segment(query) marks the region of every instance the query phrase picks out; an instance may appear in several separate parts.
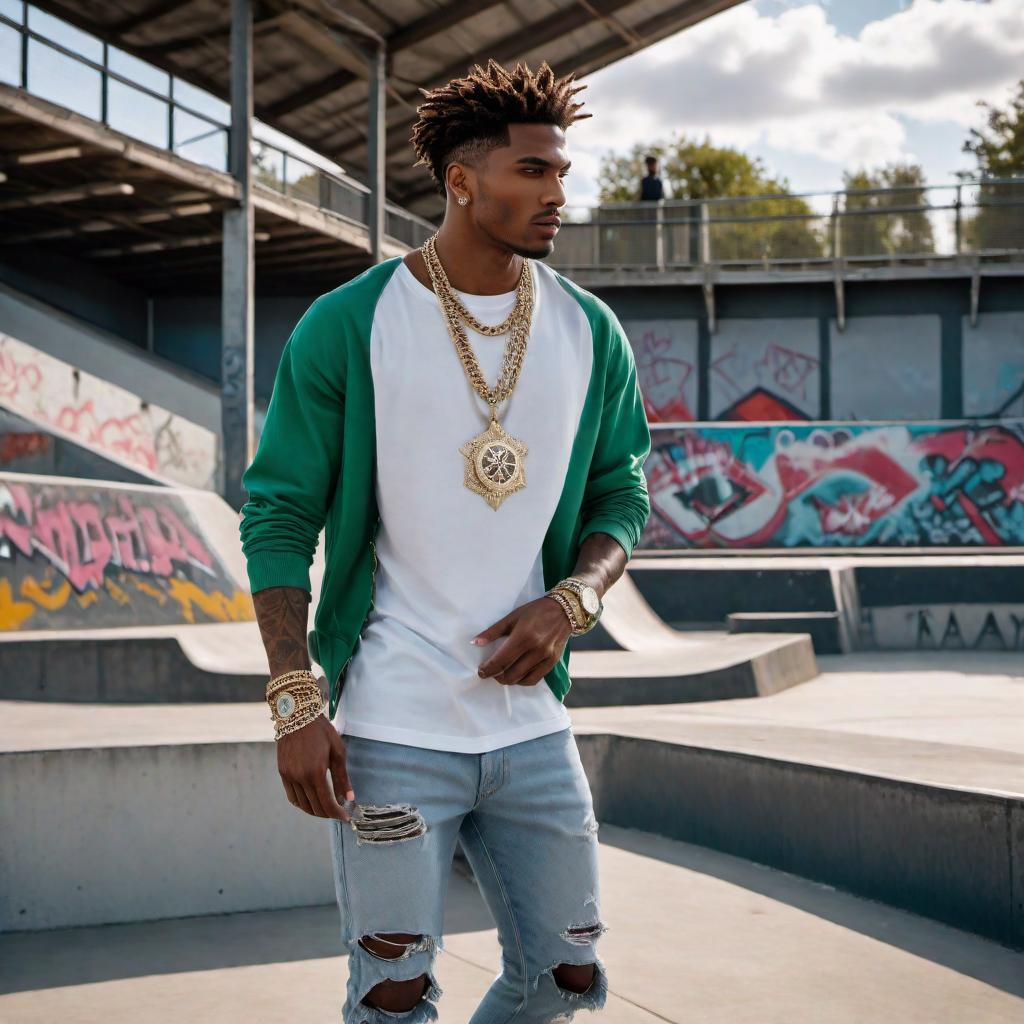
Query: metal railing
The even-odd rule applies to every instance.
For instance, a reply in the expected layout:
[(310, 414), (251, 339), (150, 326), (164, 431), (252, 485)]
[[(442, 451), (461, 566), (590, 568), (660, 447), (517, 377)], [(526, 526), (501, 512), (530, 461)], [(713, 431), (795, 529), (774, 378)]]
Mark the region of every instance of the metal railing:
[(559, 268), (615, 270), (694, 270), (706, 267), (784, 269), (835, 263), (882, 265), (932, 262), (973, 256), (981, 260), (1011, 260), (1024, 258), (1024, 178), (967, 180), (954, 185), (721, 198), (702, 201), (674, 200), (565, 208), (554, 252), (548, 261)]
[[(228, 172), (230, 111), (227, 103), (21, 0), (0, 0), (0, 80), (159, 148), (218, 171)], [(252, 150), (254, 180), (287, 196), (308, 203), (364, 227), (369, 223), (369, 188), (356, 179), (332, 173), (267, 140), (254, 138)], [(437, 229), (430, 222), (388, 202), (386, 209), (385, 235), (411, 247), (421, 244)]]

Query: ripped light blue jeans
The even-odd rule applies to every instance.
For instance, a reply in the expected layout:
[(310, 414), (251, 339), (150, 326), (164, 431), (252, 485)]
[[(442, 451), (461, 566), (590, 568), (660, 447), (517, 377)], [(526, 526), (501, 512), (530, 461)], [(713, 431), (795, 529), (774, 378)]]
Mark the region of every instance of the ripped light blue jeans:
[[(440, 751), (346, 735), (348, 773), (361, 813), (352, 824), (328, 820), (343, 943), (349, 953), (349, 980), (342, 1015), (345, 1024), (412, 1024), (437, 1020), (437, 1002), (442, 994), (433, 970), (435, 952), (443, 951), (442, 924), (456, 840), (460, 838), (487, 905), (497, 925), (502, 952), (501, 968), (469, 1024), (551, 1024), (570, 1021), (577, 1009), (600, 1010), (607, 994), (607, 976), (594, 945), (604, 930), (599, 911), (597, 829), (590, 790), (571, 728), (481, 754)], [(362, 998), (383, 980), (408, 981), (427, 975), (423, 999), (407, 1012), (390, 1011), (365, 1005)], [(559, 987), (553, 972), (561, 964), (596, 964), (594, 978), (586, 992)], [(379, 956), (358, 940), (383, 936), (395, 958)], [(388, 935), (420, 936), (405, 944), (386, 939)]]

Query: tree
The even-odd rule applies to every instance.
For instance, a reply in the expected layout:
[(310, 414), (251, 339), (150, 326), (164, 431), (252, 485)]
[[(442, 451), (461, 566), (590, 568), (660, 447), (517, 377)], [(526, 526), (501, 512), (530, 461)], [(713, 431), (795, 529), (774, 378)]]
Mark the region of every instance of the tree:
[(1024, 174), (1024, 78), (1017, 84), (1017, 94), (1011, 99), (1009, 109), (1004, 111), (984, 101), (978, 101), (977, 105), (989, 111), (986, 119), (988, 131), (971, 128), (968, 140), (964, 142), (962, 150), (974, 154), (977, 160), (979, 177), (1011, 177)]
[[(610, 152), (603, 156), (598, 177), (602, 206), (598, 214), (601, 224), (656, 219), (656, 209), (615, 210), (606, 204), (637, 202), (645, 155), (653, 155), (659, 158), (659, 174), (673, 200), (690, 202), (693, 206), (674, 205), (661, 216), (671, 227), (665, 232), (669, 258), (681, 263), (695, 260), (699, 225), (704, 216), (709, 222), (707, 233), (711, 259), (751, 263), (777, 259), (806, 259), (822, 256), (828, 238), (807, 202), (790, 195), (789, 181), (772, 177), (759, 157), (752, 158), (736, 148), (715, 146), (707, 136), (703, 142), (683, 136), (646, 145), (636, 145), (626, 154)], [(625, 227), (602, 232), (602, 251), (606, 260), (610, 249), (636, 249), (640, 239), (630, 239)], [(649, 239), (649, 229), (642, 234)]]
[(977, 213), (964, 221), (962, 232), (964, 248), (976, 250), (1020, 250), (1024, 236), (1024, 183), (984, 184), (986, 178), (1007, 178), (1024, 175), (1024, 79), (1020, 79), (1008, 109), (1002, 110), (984, 101), (978, 101), (978, 106), (987, 110), (986, 128), (971, 130), (961, 150), (974, 154), (977, 164), (976, 171), (961, 172), (958, 177), (982, 179), (976, 194)]
[[(934, 254), (935, 248), (932, 226), (927, 213), (919, 208), (927, 206), (926, 183), (923, 169), (917, 164), (894, 163), (872, 171), (862, 169), (852, 172), (844, 172), (845, 215), (841, 221), (841, 253), (846, 256), (914, 255)], [(887, 190), (874, 193), (867, 190)]]

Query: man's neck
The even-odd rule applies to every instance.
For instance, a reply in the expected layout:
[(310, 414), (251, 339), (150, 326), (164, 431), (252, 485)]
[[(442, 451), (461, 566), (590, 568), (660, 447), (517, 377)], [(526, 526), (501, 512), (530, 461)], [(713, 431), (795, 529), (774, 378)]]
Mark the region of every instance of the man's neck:
[[(522, 258), (491, 242), (482, 244), (477, 234), (466, 231), (446, 220), (439, 231), (435, 244), (436, 251), (452, 287), (468, 294), (491, 295), (513, 291), (519, 283), (522, 265)], [(411, 271), (428, 288), (432, 287), (421, 253), (415, 250), (404, 258)]]

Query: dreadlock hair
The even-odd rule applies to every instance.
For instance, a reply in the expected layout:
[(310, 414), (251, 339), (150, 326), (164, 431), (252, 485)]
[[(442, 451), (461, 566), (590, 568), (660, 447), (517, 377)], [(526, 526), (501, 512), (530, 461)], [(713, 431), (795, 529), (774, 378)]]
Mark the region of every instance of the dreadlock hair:
[(443, 173), (451, 162), (474, 163), (491, 150), (510, 143), (508, 128), (509, 123), (533, 123), (554, 124), (564, 130), (576, 121), (593, 115), (578, 112), (584, 104), (574, 101), (574, 96), (587, 87), (574, 84), (572, 72), (558, 79), (545, 61), (535, 74), (521, 61), (511, 72), (491, 58), (485, 70), (477, 63), (466, 77), (453, 79), (445, 85), (431, 90), (419, 89), (426, 99), (417, 109), (419, 118), (412, 130), (411, 142), (418, 159), (414, 166), (426, 165), (442, 197), (447, 193)]

